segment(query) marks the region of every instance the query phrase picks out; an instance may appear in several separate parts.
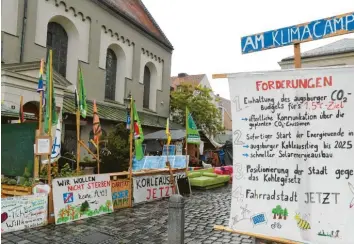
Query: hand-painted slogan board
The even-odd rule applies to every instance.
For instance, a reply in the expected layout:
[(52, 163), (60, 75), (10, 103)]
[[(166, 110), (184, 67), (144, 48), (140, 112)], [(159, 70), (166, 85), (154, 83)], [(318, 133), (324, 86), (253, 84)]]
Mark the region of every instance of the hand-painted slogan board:
[(235, 230), (274, 237), (279, 237), (300, 242), (322, 244), (343, 244), (354, 243), (354, 169), (353, 165), (354, 151), (354, 65), (349, 67), (287, 70), (252, 73), (228, 74), (232, 103), (234, 174), (231, 213), (229, 227)]
[(47, 223), (47, 214), (48, 196), (45, 194), (40, 194), (36, 195), (32, 195), (15, 197), (1, 198), (1, 232), (10, 232), (30, 228), (46, 225)]
[(113, 212), (111, 188), (111, 183), (109, 174), (101, 174), (97, 175), (87, 175), (78, 177), (64, 178), (60, 178), (53, 180), (53, 188), (54, 210), (56, 224), (60, 224), (74, 221), (94, 216)]
[[(162, 175), (152, 175), (133, 177), (133, 192), (134, 204), (138, 203), (157, 200), (163, 198), (172, 196), (172, 184), (170, 184), (170, 175), (166, 174)], [(185, 177), (185, 172), (181, 173), (174, 174), (175, 181), (180, 178)]]
[(129, 201), (131, 192), (130, 185), (130, 180), (120, 179), (116, 180), (112, 180), (111, 183), (112, 199), (113, 203), (113, 207), (115, 210), (117, 209), (129, 207)]
[(265, 50), (294, 44), (336, 36), (354, 32), (354, 12), (349, 13), (318, 20), (312, 21), (310, 22), (269, 31), (262, 33), (241, 37), (241, 44), (242, 54)]

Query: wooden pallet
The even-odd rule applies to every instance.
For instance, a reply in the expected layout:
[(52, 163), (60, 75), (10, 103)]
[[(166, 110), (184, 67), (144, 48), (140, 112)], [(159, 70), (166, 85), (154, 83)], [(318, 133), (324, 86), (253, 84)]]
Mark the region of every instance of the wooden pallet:
[(1, 198), (15, 196), (19, 196), (32, 195), (32, 187), (19, 186), (15, 185), (8, 185), (2, 184), (1, 187)]

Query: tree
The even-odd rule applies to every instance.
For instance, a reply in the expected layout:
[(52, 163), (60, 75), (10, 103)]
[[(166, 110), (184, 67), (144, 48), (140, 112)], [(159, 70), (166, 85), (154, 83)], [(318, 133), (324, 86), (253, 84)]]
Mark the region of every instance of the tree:
[(278, 209), (274, 208), (272, 210), (273, 215), (274, 213), (273, 219), (276, 219), (277, 214), (277, 210)]
[[(89, 203), (86, 201), (84, 201), (81, 205), (80, 212), (82, 212), (82, 213), (87, 211), (89, 208)], [(73, 211), (74, 213), (76, 212), (74, 211)]]
[(222, 131), (223, 129), (222, 121), (220, 112), (216, 106), (213, 102), (213, 98), (211, 95), (212, 90), (208, 88), (197, 86), (187, 83), (182, 83), (176, 90), (171, 92), (171, 110), (172, 120), (177, 123), (181, 124), (185, 124), (185, 113), (186, 107), (188, 107), (198, 128), (203, 130), (206, 134), (210, 136)]
[(288, 211), (286, 207), (283, 212), (284, 220), (286, 220), (288, 215)]
[(282, 219), (283, 211), (283, 210), (280, 205), (277, 205), (276, 207), (276, 211), (278, 215), (278, 219)]
[(114, 130), (109, 133), (105, 138), (102, 138), (102, 140), (107, 140), (106, 148), (111, 153), (107, 154), (105, 153), (100, 155), (100, 158), (102, 161), (100, 169), (100, 173), (105, 173), (120, 172), (128, 170), (129, 164), (129, 132), (126, 128), (124, 124), (120, 123), (115, 126)]

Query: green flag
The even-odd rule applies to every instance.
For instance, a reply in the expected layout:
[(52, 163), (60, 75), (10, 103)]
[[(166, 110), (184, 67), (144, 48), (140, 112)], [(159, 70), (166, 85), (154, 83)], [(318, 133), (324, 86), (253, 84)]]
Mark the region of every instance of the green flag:
[(82, 71), (80, 65), (79, 67), (79, 106), (80, 112), (83, 118), (86, 118), (87, 110), (86, 95), (86, 91), (85, 89), (83, 76)]
[(135, 149), (135, 156), (137, 160), (141, 160), (144, 156), (144, 154), (142, 144), (144, 140), (144, 137), (140, 121), (133, 98), (131, 98), (132, 100), (131, 104), (133, 109), (133, 119), (134, 131)]
[(200, 136), (196, 125), (187, 107), (186, 109), (186, 127), (187, 139), (187, 143), (192, 144), (200, 144)]
[[(45, 101), (46, 99), (45, 106), (46, 104), (45, 113), (45, 120), (44, 127), (45, 133), (48, 133), (50, 128), (54, 125), (57, 125), (58, 121), (58, 116), (56, 110), (55, 94), (54, 89), (52, 63), (52, 50), (49, 50), (47, 57), (46, 68), (46, 82)], [(52, 110), (52, 121), (51, 125), (49, 125), (50, 109)], [(51, 109), (50, 106), (50, 98), (51, 100)]]

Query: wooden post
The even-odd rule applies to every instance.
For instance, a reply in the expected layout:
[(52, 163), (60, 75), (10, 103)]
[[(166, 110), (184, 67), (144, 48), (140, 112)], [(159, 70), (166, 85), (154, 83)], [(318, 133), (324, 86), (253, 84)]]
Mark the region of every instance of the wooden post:
[(168, 159), (169, 151), (168, 153), (169, 149), (169, 145), (166, 145), (167, 149), (166, 156), (166, 164), (169, 170), (170, 178), (170, 184), (172, 184), (172, 193), (175, 194), (176, 194), (176, 188), (174, 179), (173, 175), (173, 171), (172, 170), (171, 165)]
[(134, 121), (133, 108), (133, 98), (134, 97), (130, 96), (130, 134), (129, 138), (130, 148), (130, 153), (129, 172), (129, 177), (130, 185), (129, 190), (130, 188), (129, 203), (129, 207), (132, 207), (133, 200), (132, 197), (133, 189), (132, 191), (133, 186), (132, 171), (133, 152), (133, 129), (134, 129), (133, 125)]
[[(36, 137), (41, 135), (42, 133), (42, 127), (43, 109), (42, 110), (43, 102), (43, 93), (41, 90), (39, 94), (40, 95), (39, 102), (39, 110), (38, 126), (38, 130), (36, 130)], [(39, 180), (39, 174), (40, 170), (39, 169), (40, 165), (40, 161), (41, 157), (40, 155), (35, 155), (34, 168), (34, 177), (35, 181), (38, 180)], [(43, 59), (41, 61), (41, 65), (42, 65)], [(42, 68), (42, 66), (40, 67)]]
[(300, 43), (296, 43), (295, 45), (294, 43), (294, 62), (295, 68), (301, 68), (301, 56)]
[[(80, 140), (80, 101), (77, 101), (76, 119), (76, 123), (77, 141), (77, 156), (76, 154), (77, 160), (77, 166), (76, 168), (77, 174), (80, 170), (80, 153), (81, 149)], [(78, 66), (77, 75), (77, 83), (76, 87), (77, 91), (78, 94), (75, 94), (75, 96), (79, 96), (77, 95), (80, 94), (80, 88), (79, 81), (80, 77), (79, 68)]]
[[(38, 181), (39, 179), (39, 167), (40, 155), (34, 155), (34, 169), (33, 176), (35, 181)], [(39, 128), (35, 133), (35, 137), (41, 136), (40, 135), (41, 132)]]
[(76, 171), (79, 172), (80, 170), (80, 151), (81, 147), (80, 142), (80, 114), (79, 105), (78, 108), (76, 112), (76, 124), (77, 140), (77, 164)]
[[(52, 88), (53, 84), (53, 80), (52, 55), (52, 50), (49, 50), (49, 58), (50, 66), (49, 64), (50, 69), (49, 82), (49, 102), (49, 111), (48, 134), (50, 138), (50, 143), (51, 145), (52, 137), (52, 96), (55, 94), (52, 94), (53, 89)], [(52, 186), (51, 169), (51, 154), (49, 154), (48, 157), (48, 164), (47, 168), (48, 184), (49, 185), (51, 189), (48, 198), (49, 203), (48, 212), (49, 216), (48, 217), (48, 223), (52, 223), (54, 222), (54, 218), (51, 213), (54, 213), (53, 196)], [(48, 82), (48, 78), (47, 76), (47, 80)]]
[(96, 149), (97, 151), (97, 159), (96, 157), (97, 161), (97, 174), (101, 173), (100, 172), (100, 166), (99, 151), (99, 138), (98, 140)]

